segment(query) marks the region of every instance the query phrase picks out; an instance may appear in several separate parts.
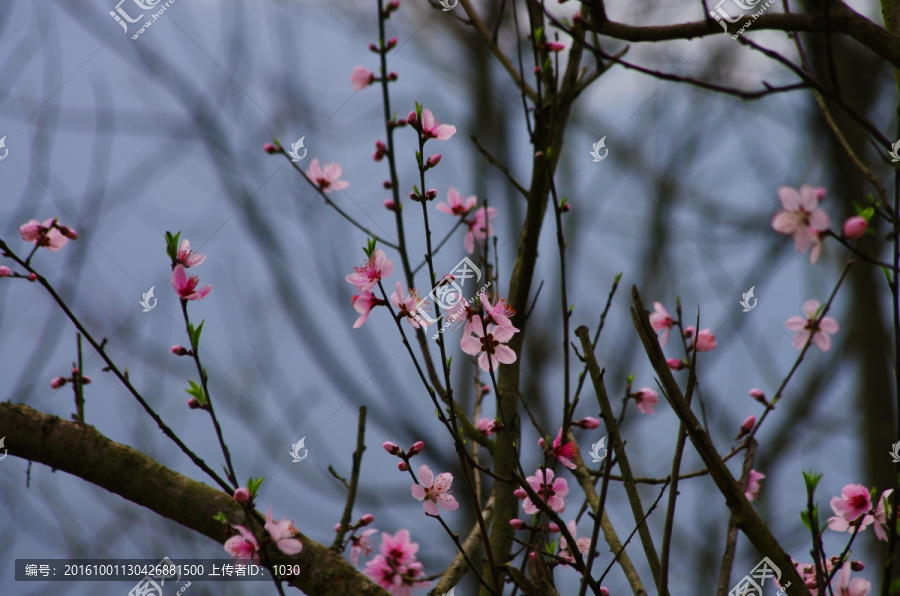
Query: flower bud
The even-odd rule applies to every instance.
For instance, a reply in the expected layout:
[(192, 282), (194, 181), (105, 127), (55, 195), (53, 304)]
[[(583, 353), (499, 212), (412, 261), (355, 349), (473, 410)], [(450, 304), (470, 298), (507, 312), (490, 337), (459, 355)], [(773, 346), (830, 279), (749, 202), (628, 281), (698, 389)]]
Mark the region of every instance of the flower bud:
[(33, 281), (32, 282), (37, 280), (37, 274), (35, 273), (30, 273), (27, 278), (28, 278), (29, 281)]
[(600, 587), (600, 592), (601, 596), (609, 596), (609, 591), (608, 589), (604, 587)]
[(269, 154), (273, 154), (281, 152), (277, 146), (271, 143), (265, 143), (263, 146), (264, 151)]
[(397, 455), (401, 452), (399, 446), (391, 442), (384, 442), (382, 446), (389, 454), (393, 455)]
[(391, 181), (389, 180), (385, 180), (383, 183), (383, 188), (387, 190), (387, 189), (391, 189), (393, 186)]
[(861, 561), (855, 561), (855, 560), (850, 562), (851, 570), (855, 572), (860, 572), (860, 571), (864, 570), (865, 566), (864, 565)]
[(548, 531), (551, 533), (557, 533), (561, 532), (559, 527), (556, 523), (550, 522), (548, 525)]
[(408, 470), (409, 469), (407, 464), (405, 461), (401, 461), (399, 462), (397, 468), (398, 466), (399, 471), (404, 472)]
[(575, 425), (581, 428), (590, 430), (598, 428), (601, 424), (601, 420), (591, 417), (587, 417), (583, 419), (573, 423)]
[(518, 498), (522, 500), (523, 500), (528, 497), (528, 493), (523, 489), (519, 488), (514, 491), (514, 495)]
[(373, 52), (377, 52), (379, 51), (377, 46), (373, 43), (370, 43), (368, 47), (369, 50)]
[(10, 268), (6, 266), (0, 266), (0, 277), (6, 277), (10, 276), (12, 272)]
[(435, 189), (428, 189), (426, 192), (425, 196), (427, 200), (434, 200), (437, 196), (437, 190)]
[(408, 455), (411, 457), (420, 453), (424, 447), (424, 441), (418, 441), (411, 446), (408, 451)]
[(819, 200), (821, 200), (825, 198), (826, 190), (824, 187), (818, 187), (814, 189), (816, 196)]
[(193, 353), (180, 345), (174, 345), (170, 348), (170, 352), (177, 356), (183, 356), (190, 355)]
[(370, 514), (364, 514), (360, 519), (359, 524), (361, 527), (369, 525), (374, 521), (374, 515)]
[(687, 367), (687, 364), (683, 360), (675, 358), (670, 358), (665, 361), (671, 370), (677, 370), (675, 371), (681, 370)]
[(233, 498), (236, 502), (240, 503), (244, 503), (249, 502), (251, 497), (250, 492), (247, 488), (243, 487), (238, 487), (234, 492)]
[(411, 126), (416, 127), (417, 125), (417, 116), (415, 111), (411, 111), (408, 115), (406, 119), (408, 124)]
[(384, 207), (389, 210), (393, 210), (392, 211), (396, 209), (396, 205), (393, 200), (389, 199), (385, 199), (384, 202)]
[(334, 530), (336, 532), (340, 532), (342, 527), (342, 525), (341, 523), (337, 523), (336, 525), (335, 523)]
[(510, 525), (517, 530), (525, 530), (529, 528), (529, 527), (523, 520), (516, 518), (509, 520)]
[(73, 240), (78, 240), (78, 234), (72, 228), (65, 226), (57, 226), (61, 234), (67, 238)]
[(755, 425), (756, 423), (756, 416), (751, 415), (744, 421), (740, 428), (740, 432), (735, 439), (739, 439), (749, 434)]
[(848, 218), (843, 224), (842, 229), (843, 236), (849, 239), (857, 239), (863, 236), (867, 230), (868, 224), (864, 217), (858, 216)]
[(63, 377), (57, 377), (51, 380), (51, 386), (53, 389), (57, 389), (63, 386), (67, 383), (68, 379)]
[(391, 49), (397, 46), (398, 41), (397, 37), (391, 37), (387, 42), (387, 49)]
[(441, 160), (441, 154), (434, 154), (428, 158), (425, 164), (425, 169), (434, 168)]
[(541, 68), (540, 66), (535, 66), (534, 69), (534, 74), (538, 75), (540, 74), (542, 69)]
[(757, 388), (752, 388), (748, 393), (753, 399), (760, 403), (764, 405), (768, 405), (768, 402), (765, 396), (764, 392)]
[(188, 401), (187, 404), (190, 409), (203, 409), (203, 407), (201, 403), (195, 398), (191, 397)]
[(90, 384), (92, 383), (92, 379), (88, 376), (82, 376), (80, 377), (81, 381), (81, 384), (84, 385)]
[(571, 209), (571, 205), (567, 200), (566, 202), (562, 204), (560, 208), (561, 212), (569, 212)]
[(559, 52), (565, 49), (565, 45), (560, 42), (552, 41), (544, 44), (544, 50), (551, 52)]
[(539, 151), (535, 152), (534, 156), (537, 161), (543, 161), (545, 158), (545, 153), (542, 151)]

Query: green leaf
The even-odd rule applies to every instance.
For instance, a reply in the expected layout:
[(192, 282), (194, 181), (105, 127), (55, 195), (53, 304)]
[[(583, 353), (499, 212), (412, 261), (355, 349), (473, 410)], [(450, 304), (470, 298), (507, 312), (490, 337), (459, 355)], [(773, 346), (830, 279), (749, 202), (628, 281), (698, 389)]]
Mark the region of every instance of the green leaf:
[(367, 247), (363, 249), (367, 256), (367, 257), (371, 257), (376, 247), (377, 240), (372, 238), (367, 238)]
[(884, 274), (889, 287), (893, 286), (891, 275), (888, 268), (883, 266), (881, 268)]
[(189, 323), (188, 332), (189, 330), (189, 336), (192, 346), (195, 351), (198, 349), (203, 326), (205, 322), (204, 319), (196, 329), (192, 324)]
[(224, 514), (220, 511), (218, 511), (215, 516), (213, 516), (214, 521), (219, 521), (220, 523), (227, 524), (228, 522)]
[(535, 41), (538, 42), (541, 40), (543, 33), (543, 27), (538, 27), (538, 28), (534, 30), (534, 34), (533, 36)]
[(168, 230), (165, 234), (167, 255), (169, 256), (170, 260), (174, 262), (177, 257), (178, 245), (179, 243), (180, 231), (173, 236)]
[(261, 477), (257, 479), (253, 479), (252, 476), (248, 481), (247, 486), (252, 498), (256, 498), (258, 490), (266, 477)]
[(808, 495), (812, 496), (818, 484), (822, 477), (822, 475), (811, 471), (809, 472), (802, 472)]
[(206, 405), (206, 399), (202, 387), (195, 382), (189, 379), (190, 388), (184, 390), (188, 393), (188, 394), (197, 399), (202, 405)]
[(615, 276), (615, 282), (617, 283), (620, 281), (623, 274), (622, 271)]
[(811, 530), (811, 525), (809, 519), (808, 512), (806, 511), (801, 511), (800, 514), (801, 520), (804, 526), (809, 530)]

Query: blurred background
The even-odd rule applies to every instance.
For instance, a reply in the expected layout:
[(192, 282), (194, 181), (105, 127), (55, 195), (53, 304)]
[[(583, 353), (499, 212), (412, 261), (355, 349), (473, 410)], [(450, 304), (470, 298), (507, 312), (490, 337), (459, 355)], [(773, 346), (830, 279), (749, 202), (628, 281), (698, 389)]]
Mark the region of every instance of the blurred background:
[[(108, 351), (167, 423), (216, 470), (222, 463), (209, 417), (186, 408), (186, 380), (197, 375), (190, 361), (169, 354), (168, 346), (187, 343), (165, 253), (164, 231), (178, 232), (209, 259), (195, 271), (214, 292), (189, 306), (193, 321), (205, 320), (202, 350), (210, 387), (240, 478), (266, 476), (257, 501), (320, 542), (331, 543), (346, 493), (327, 468), (349, 477), (359, 406), (368, 406), (367, 445), (354, 519), (370, 511), (380, 532), (409, 528), (427, 574), (440, 573), (455, 555), (452, 541), (409, 494), (409, 480), (379, 445), (388, 439), (405, 447), (423, 438), (427, 447), (415, 462), (459, 475), (458, 464), (390, 319), (377, 310), (362, 329), (353, 330), (352, 287), (342, 279), (364, 260), (365, 236), (326, 206), (282, 156), (265, 155), (261, 145), (277, 137), (287, 146), (304, 136), (308, 158), (340, 163), (350, 187), (331, 198), (367, 228), (395, 241), (394, 215), (383, 207), (386, 163), (371, 160), (375, 140), (385, 138), (379, 89), (352, 90), (349, 75), (356, 64), (377, 71), (377, 56), (366, 49), (378, 37), (375, 1), (177, 0), (135, 40), (110, 16), (115, 0), (5, 1), (0, 20), (0, 132), (10, 153), (1, 163), (0, 236), (22, 255), (28, 252), (16, 229), (27, 220), (57, 217), (81, 235), (58, 253), (39, 252), (33, 262), (97, 338), (108, 337)], [(750, 102), (613, 67), (577, 100), (556, 182), (573, 207), (565, 217), (572, 324), (595, 328), (615, 274), (624, 273), (596, 352), (617, 410), (630, 373), (637, 388), (656, 386), (630, 321), (630, 286), (636, 283), (646, 304), (658, 299), (672, 312), (679, 296), (687, 319), (715, 332), (720, 347), (698, 359), (702, 396), (713, 440), (726, 453), (743, 419), (763, 410), (746, 392), (756, 386), (772, 396), (798, 354), (783, 323), (809, 299), (827, 300), (848, 254), (830, 240), (815, 267), (770, 227), (778, 186), (826, 186), (824, 206), (836, 228), (870, 190), (832, 135), (808, 92), (783, 93)], [(826, 503), (847, 483), (889, 487), (894, 414), (889, 292), (881, 271), (861, 263), (853, 269), (829, 313), (842, 325), (829, 353), (812, 349), (760, 434), (756, 469), (766, 475), (757, 509), (796, 560), (809, 562), (810, 543), (798, 515), (805, 502), (801, 470), (824, 472), (818, 495), (823, 518), (831, 514)], [(457, 9), (446, 12), (418, 0), (404, 3), (389, 21), (387, 34), (400, 40), (388, 63), (400, 78), (391, 88), (393, 110), (404, 116), (418, 102), (458, 129), (453, 139), (426, 147), (444, 158), (428, 179), (443, 201), (450, 186), (495, 206), (500, 293), (505, 294), (525, 205), (523, 200), (473, 146), (473, 134), (527, 186), (532, 154), (519, 93)], [(7, 554), (0, 562), (0, 592), (14, 595), (123, 593), (127, 583), (15, 583), (15, 558), (222, 558), (222, 546), (68, 474), (34, 464), (26, 487), (27, 462), (10, 457), (0, 464), (0, 539)], [(75, 407), (70, 387), (51, 389), (51, 378), (69, 374), (76, 348), (75, 329), (38, 285), (0, 279), (0, 397), (69, 419)], [(561, 420), (562, 386), (559, 262), (552, 216), (544, 225), (536, 283), (543, 285), (528, 327), (521, 378), (524, 397), (553, 435)], [(680, 483), (670, 583), (673, 594), (713, 594), (729, 520), (723, 500), (707, 476)], [(784, 69), (724, 35), (683, 42), (632, 45), (627, 59), (647, 67), (750, 90), (797, 81)], [(183, 474), (208, 482), (87, 349), (86, 423)], [(832, 44), (843, 99), (894, 140), (897, 94), (891, 71), (871, 53), (838, 36)], [(653, 416), (630, 410), (623, 427), (631, 464), (638, 476), (665, 478), (679, 422), (663, 399)], [(703, 19), (699, 3), (608, 2), (610, 19), (641, 26)], [(834, 112), (852, 147), (887, 185), (891, 171), (845, 113)], [(459, 330), (450, 333), (456, 397), (471, 410), (474, 368), (458, 348)], [(397, 132), (402, 196), (417, 182), (414, 133), (405, 128)], [(852, 555), (868, 565), (863, 575), (878, 587), (879, 547), (871, 531), (860, 534)], [(616, 484), (607, 499), (608, 512), (622, 540), (634, 526), (623, 489)], [(426, 250), (418, 206), (404, 212), (412, 262), (417, 264)], [(749, 38), (796, 61), (796, 52), (784, 34), (749, 30)], [(258, 594), (264, 584), (193, 584), (189, 593)], [(763, 557), (740, 537), (732, 585)], [(466, 255), (459, 230), (435, 259), (447, 270)], [(523, 465), (534, 470), (541, 460), (535, 430), (524, 430)], [(818, 37), (805, 37), (807, 53), (816, 71), (825, 72), (825, 48)], [(443, 516), (461, 536), (469, 533), (470, 508)], [(578, 574), (564, 567), (555, 572), (561, 594), (574, 593)], [(514, 56), (515, 34), (508, 13), (499, 31), (500, 45)], [(651, 576), (636, 538), (627, 549), (649, 587)], [(456, 221), (432, 209), (429, 219), (437, 239)], [(614, 595), (630, 592), (618, 567), (603, 582)], [(599, 415), (588, 385), (575, 416)], [(877, 3), (855, 1), (850, 6), (881, 24)], [(660, 545), (666, 499), (648, 521)], [(308, 458), (293, 464), (288, 450), (304, 436)], [(698, 471), (703, 465), (688, 443), (682, 471)], [(758, 306), (744, 314), (738, 300), (753, 285)], [(145, 314), (138, 301), (153, 286), (159, 305)], [(588, 153), (602, 136), (610, 153), (596, 164)], [(828, 554), (838, 554), (845, 535), (825, 533)], [(576, 431), (583, 451), (606, 432)], [(868, 237), (863, 248), (886, 259), (882, 240)], [(490, 24), (503, 3), (477, 3)], [(646, 508), (658, 496), (658, 485), (640, 485)], [(580, 5), (551, 3), (553, 12), (570, 18)], [(573, 487), (564, 519), (572, 519), (581, 503)], [(457, 594), (475, 594), (475, 582), (465, 575)], [(674, 335), (666, 347), (667, 357), (683, 355)], [(601, 46), (611, 54), (625, 46), (605, 38)], [(595, 571), (612, 560), (603, 544)]]

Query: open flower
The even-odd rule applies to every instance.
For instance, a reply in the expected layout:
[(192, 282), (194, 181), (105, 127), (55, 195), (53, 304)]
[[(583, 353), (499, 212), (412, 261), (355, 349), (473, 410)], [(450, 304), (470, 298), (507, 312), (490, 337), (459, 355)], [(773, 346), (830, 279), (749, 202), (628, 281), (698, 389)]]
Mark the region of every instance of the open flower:
[(377, 531), (373, 527), (365, 530), (358, 536), (351, 536), (351, 545), (350, 558), (351, 562), (354, 566), (358, 566), (358, 558), (361, 553), (364, 558), (368, 558), (371, 554), (374, 548), (374, 544), (369, 538), (369, 536)]
[(453, 478), (451, 473), (442, 473), (435, 478), (430, 468), (426, 464), (419, 467), (419, 477), (421, 484), (412, 484), (411, 489), (412, 496), (418, 500), (423, 501), (426, 514), (434, 516), (439, 515), (438, 505), (442, 509), (449, 511), (458, 509), (459, 504), (453, 496), (449, 494)]
[(350, 186), (350, 182), (339, 180), (342, 173), (342, 167), (337, 163), (325, 163), (321, 167), (318, 159), (314, 158), (311, 162), (309, 168), (306, 173), (307, 177), (320, 189), (325, 193), (329, 193), (335, 190), (343, 190)]
[(447, 202), (438, 203), (436, 206), (437, 210), (452, 215), (459, 216), (463, 216), (476, 207), (477, 203), (477, 197), (473, 195), (465, 199), (461, 195), (453, 186), (448, 189)]
[(855, 521), (862, 517), (863, 519), (860, 525), (860, 530), (864, 529), (876, 519), (868, 514), (872, 509), (871, 497), (869, 491), (865, 486), (858, 484), (849, 484), (842, 487), (841, 497), (833, 497), (829, 503), (836, 516), (828, 518), (828, 528), (837, 531), (853, 531), (851, 527)]
[(659, 403), (658, 393), (650, 388), (643, 388), (631, 394), (635, 400), (638, 411), (642, 413), (651, 415), (654, 414), (654, 407)]
[(286, 555), (295, 555), (302, 551), (303, 546), (301, 541), (295, 537), (298, 533), (294, 527), (292, 521), (284, 518), (279, 522), (273, 522), (271, 506), (267, 509), (265, 528), (272, 540), (280, 551)]
[(497, 210), (492, 207), (483, 207), (475, 211), (473, 218), (466, 221), (468, 229), (464, 241), (464, 246), (468, 253), (475, 253), (475, 242), (484, 243), (486, 239), (494, 234), (490, 221), (496, 216)]
[(783, 207), (773, 218), (771, 224), (773, 229), (779, 233), (793, 236), (795, 244), (795, 250), (801, 253), (810, 248), (809, 260), (812, 265), (816, 262), (820, 254), (822, 242), (822, 233), (829, 229), (830, 223), (827, 215), (823, 210), (818, 208), (819, 201), (824, 195), (824, 189), (804, 185), (798, 190), (785, 186), (778, 188), (778, 195)]
[[(552, 444), (551, 454), (555, 457), (566, 467), (572, 469), (576, 469), (576, 465), (572, 460), (578, 455), (578, 449), (576, 445), (573, 441), (569, 441), (562, 445), (562, 426), (560, 428), (557, 435)], [(538, 440), (540, 447), (545, 448), (545, 442), (543, 436)]]
[[(544, 500), (553, 511), (560, 513), (565, 510), (565, 497), (568, 493), (567, 481), (563, 478), (554, 478), (554, 471), (538, 469), (534, 476), (528, 476), (526, 480), (531, 488)], [(524, 499), (523, 510), (528, 514), (534, 514), (539, 511), (525, 491), (521, 488), (514, 491), (519, 498)]]
[(390, 301), (393, 306), (398, 309), (397, 316), (407, 318), (408, 321), (415, 329), (427, 327), (429, 323), (418, 312), (418, 306), (421, 301), (415, 289), (410, 289), (408, 294), (403, 291), (401, 282), (396, 282), (396, 290), (390, 297)]
[(500, 364), (509, 364), (516, 361), (516, 353), (506, 344), (518, 330), (517, 328), (491, 325), (487, 325), (487, 332), (478, 320), (470, 328), (471, 333), (464, 336), (460, 343), (461, 349), (467, 354), (478, 357), (478, 363), (482, 370), (496, 370)]
[(427, 109), (422, 109), (422, 132), (425, 139), (432, 138), (439, 140), (447, 140), (453, 136), (456, 131), (456, 127), (448, 124), (440, 124), (433, 115), (431, 111)]
[(365, 67), (359, 66), (355, 66), (350, 77), (354, 92), (360, 90), (370, 85), (375, 79), (375, 75)]
[[(55, 218), (51, 218), (46, 220), (42, 223), (37, 220), (33, 219), (19, 227), (19, 231), (23, 239), (28, 242), (34, 242), (35, 246), (40, 246), (54, 252), (59, 250), (67, 243), (69, 238), (66, 236), (77, 238), (77, 234), (63, 226), (54, 226)], [(69, 232), (69, 234), (63, 234), (63, 229)]]
[(757, 499), (761, 489), (760, 480), (766, 477), (765, 475), (756, 471), (751, 469), (748, 479), (747, 487), (745, 493), (745, 497), (751, 502)]
[(379, 554), (367, 563), (364, 574), (385, 589), (395, 596), (410, 596), (414, 588), (429, 588), (430, 582), (424, 580), (422, 564), (417, 561), (415, 555), (419, 549), (419, 545), (411, 541), (408, 530), (400, 530), (393, 536), (383, 532)]
[(837, 580), (835, 596), (868, 596), (872, 591), (872, 587), (869, 581), (863, 578), (858, 578), (850, 579), (851, 569), (852, 565), (850, 561), (846, 561), (837, 575)]
[(379, 301), (371, 291), (365, 291), (361, 293), (363, 294), (353, 295), (351, 299), (351, 303), (355, 310), (360, 313), (360, 315), (354, 324), (352, 328), (359, 328), (365, 323), (372, 309)]
[(259, 551), (259, 544), (254, 534), (245, 527), (241, 525), (235, 525), (234, 528), (238, 530), (239, 534), (228, 539), (224, 544), (225, 551), (232, 557), (239, 560), (249, 560), (255, 563), (259, 563), (258, 549)]
[(831, 346), (830, 336), (839, 330), (839, 324), (831, 317), (825, 317), (817, 323), (817, 314), (820, 305), (818, 301), (811, 300), (804, 302), (803, 311), (805, 316), (795, 316), (788, 319), (786, 326), (789, 330), (797, 332), (793, 339), (793, 346), (798, 350), (804, 347), (812, 334), (815, 345), (824, 352), (829, 350)]
[(195, 275), (188, 276), (183, 265), (178, 264), (173, 271), (172, 282), (173, 287), (181, 299), (188, 300), (199, 300), (204, 298), (213, 290), (213, 285), (206, 285), (198, 289), (199, 278)]
[(176, 259), (176, 263), (183, 265), (186, 268), (188, 268), (202, 264), (206, 259), (206, 255), (198, 254), (191, 250), (189, 240), (183, 239), (180, 244)]
[[(717, 345), (717, 341), (715, 336), (709, 328), (700, 330), (695, 337), (697, 351), (702, 352), (707, 352), (713, 350)], [(690, 326), (685, 329), (686, 336), (690, 337), (694, 335), (695, 331), (694, 326)], [(694, 344), (693, 340), (688, 347), (692, 348)]]
[(660, 339), (660, 346), (664, 346), (667, 342), (669, 334), (674, 322), (670, 315), (663, 305), (659, 302), (654, 302), (654, 313), (650, 313), (649, 320), (653, 330), (657, 332), (663, 331), (663, 335)]
[(878, 501), (874, 514), (874, 522), (875, 520), (874, 531), (879, 540), (888, 541), (888, 536), (885, 530), (892, 516), (886, 514), (890, 506), (890, 498), (893, 492), (893, 488), (883, 492)]
[(363, 292), (370, 290), (381, 280), (390, 276), (393, 272), (393, 261), (387, 258), (383, 250), (379, 249), (375, 249), (365, 264), (359, 267), (354, 268), (354, 273), (345, 277), (346, 281), (356, 287), (358, 291)]
[[(577, 549), (583, 557), (587, 556), (590, 550), (591, 538), (588, 536), (577, 537), (577, 525), (575, 519), (566, 524), (566, 527), (573, 538)], [(560, 549), (559, 556), (564, 559), (570, 561), (574, 560), (571, 549), (566, 538), (562, 536), (560, 538)]]

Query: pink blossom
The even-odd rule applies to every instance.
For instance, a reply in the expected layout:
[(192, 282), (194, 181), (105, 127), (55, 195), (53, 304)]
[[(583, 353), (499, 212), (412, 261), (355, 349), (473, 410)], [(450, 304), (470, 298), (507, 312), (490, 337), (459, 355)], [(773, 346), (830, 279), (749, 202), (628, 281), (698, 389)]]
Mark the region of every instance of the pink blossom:
[(362, 326), (366, 321), (372, 309), (379, 301), (372, 292), (367, 290), (358, 295), (353, 295), (351, 299), (351, 303), (355, 310), (361, 314), (353, 325), (354, 329)]
[(374, 515), (368, 513), (363, 515), (360, 519), (359, 524), (361, 526), (366, 526), (371, 524), (374, 520)]
[(337, 163), (325, 163), (322, 167), (316, 157), (311, 162), (309, 168), (306, 173), (307, 177), (320, 189), (326, 193), (330, 193), (335, 190), (343, 190), (350, 186), (350, 182), (339, 180), (342, 173), (342, 167)]
[(523, 520), (516, 518), (510, 520), (510, 525), (514, 528), (518, 530), (527, 530), (530, 526), (526, 524)]
[(360, 90), (368, 86), (373, 83), (376, 75), (364, 67), (360, 66), (355, 66), (352, 71), (350, 78), (354, 91)]
[(0, 266), (0, 277), (7, 277), (11, 275), (12, 273), (10, 268), (6, 266)]
[[(578, 450), (576, 445), (573, 441), (569, 441), (562, 445), (562, 426), (560, 428), (557, 435), (552, 444), (551, 454), (555, 457), (566, 467), (572, 469), (576, 469), (576, 464), (572, 461), (578, 454)], [(545, 442), (543, 436), (538, 440), (540, 447), (545, 448)]]
[(453, 496), (449, 494), (453, 478), (451, 473), (442, 473), (435, 478), (430, 468), (426, 464), (419, 467), (419, 477), (421, 484), (412, 484), (411, 489), (412, 496), (420, 501), (424, 501), (424, 509), (427, 515), (439, 516), (438, 505), (442, 509), (449, 511), (458, 509), (459, 504)]
[(411, 445), (407, 452), (410, 457), (417, 455), (423, 450), (424, 446), (424, 441), (418, 441)]
[(824, 352), (829, 350), (831, 346), (831, 340), (830, 336), (839, 330), (839, 324), (831, 317), (825, 317), (817, 323), (817, 314), (820, 305), (818, 301), (811, 300), (804, 302), (803, 309), (805, 317), (799, 316), (790, 317), (786, 323), (787, 329), (797, 332), (793, 339), (793, 346), (797, 349), (802, 349), (806, 344), (811, 334), (817, 347)]
[[(567, 529), (575, 541), (576, 548), (581, 553), (582, 557), (586, 557), (590, 551), (591, 538), (587, 536), (578, 537), (576, 521), (572, 520), (566, 524)], [(575, 561), (571, 549), (566, 538), (562, 535), (560, 538), (560, 549), (559, 556), (569, 561)]]
[[(568, 493), (567, 481), (563, 478), (554, 478), (554, 471), (538, 469), (534, 476), (529, 476), (525, 479), (534, 492), (546, 502), (553, 511), (560, 513), (565, 510), (565, 497)], [(527, 514), (534, 514), (539, 511), (523, 489), (518, 489), (514, 492), (521, 498), (524, 498), (523, 509)]]
[(383, 443), (382, 446), (389, 454), (394, 455), (398, 455), (400, 452), (400, 447), (394, 443), (389, 441)]
[(655, 413), (653, 408), (659, 403), (658, 393), (650, 388), (643, 388), (632, 394), (635, 400), (638, 411), (642, 413), (651, 415)]
[(748, 395), (758, 402), (764, 405), (768, 405), (764, 392), (757, 388), (752, 388), (748, 393)]
[(756, 423), (756, 416), (751, 415), (743, 422), (740, 428), (740, 431), (736, 439), (739, 439), (749, 434), (755, 425)]
[(405, 318), (415, 329), (422, 328), (426, 328), (430, 322), (420, 316), (417, 310), (421, 299), (415, 289), (410, 289), (408, 294), (402, 290), (401, 281), (396, 282), (396, 290), (390, 297), (390, 301), (393, 306), (398, 309), (397, 317)]
[(871, 524), (874, 520), (873, 516), (867, 515), (872, 508), (871, 496), (868, 489), (860, 484), (849, 484), (844, 486), (841, 492), (841, 497), (833, 497), (829, 503), (835, 515), (828, 520), (829, 528), (838, 531), (845, 531), (850, 524), (864, 515), (863, 528)]
[(238, 530), (239, 534), (228, 539), (224, 544), (225, 551), (232, 557), (239, 560), (249, 560), (255, 563), (259, 563), (258, 549), (259, 551), (259, 544), (254, 534), (245, 527), (241, 525), (235, 525), (234, 528)]
[(887, 515), (888, 507), (890, 507), (890, 498), (894, 489), (890, 489), (883, 492), (879, 499), (875, 510), (874, 517), (875, 524), (873, 528), (877, 538), (884, 541), (888, 541), (888, 536), (885, 530), (890, 520), (890, 516)]
[(52, 227), (57, 218), (51, 218), (46, 220), (42, 223), (37, 220), (33, 219), (19, 227), (20, 234), (25, 242), (34, 242), (35, 246), (42, 246), (53, 252), (60, 250), (69, 240), (61, 231), (58, 227)]
[[(708, 328), (702, 330), (697, 333), (696, 342), (696, 350), (702, 352), (707, 352), (713, 350), (717, 345), (716, 336)], [(689, 328), (693, 333), (693, 327), (689, 327)], [(693, 348), (693, 343), (689, 346)]]
[(565, 46), (562, 42), (551, 41), (544, 44), (544, 49), (550, 52), (559, 52), (565, 49)]
[(390, 276), (393, 272), (393, 264), (392, 260), (386, 258), (384, 251), (380, 249), (375, 249), (365, 264), (359, 267), (354, 268), (354, 273), (345, 277), (346, 281), (355, 286), (358, 291), (363, 292), (370, 290), (381, 280)]
[(478, 363), (481, 368), (486, 371), (490, 369), (496, 370), (500, 364), (509, 364), (516, 361), (516, 353), (506, 344), (519, 329), (512, 327), (488, 325), (486, 333), (482, 325), (474, 324), (471, 329), (471, 333), (464, 336), (460, 343), (461, 349), (467, 354), (478, 357)]
[(513, 328), (510, 318), (515, 315), (515, 310), (507, 304), (505, 298), (497, 298), (495, 303), (491, 303), (485, 293), (480, 293), (480, 299), (484, 312), (484, 322), (487, 324), (494, 324), (501, 327)]
[(269, 143), (265, 143), (263, 146), (264, 151), (268, 154), (273, 154), (277, 153), (281, 151), (278, 147), (273, 144)]
[(473, 195), (464, 200), (458, 191), (453, 187), (448, 188), (447, 203), (439, 203), (435, 206), (437, 210), (451, 215), (462, 216), (469, 212), (477, 206), (477, 197)]
[(666, 361), (667, 366), (672, 370), (676, 370), (677, 371), (682, 370), (688, 366), (684, 360), (676, 358), (668, 358)]
[(783, 186), (778, 189), (778, 195), (784, 209), (774, 216), (771, 223), (773, 229), (779, 233), (793, 236), (795, 243), (795, 251), (803, 253), (809, 246), (810, 250), (809, 260), (812, 265), (816, 262), (820, 254), (822, 233), (828, 229), (830, 225), (829, 218), (823, 210), (818, 208), (820, 198), (824, 197), (824, 189), (817, 189), (804, 184), (799, 191), (792, 188)]
[(650, 313), (649, 320), (652, 327), (657, 333), (663, 330), (663, 334), (660, 340), (660, 345), (664, 347), (667, 342), (669, 334), (674, 322), (670, 315), (663, 305), (659, 302), (654, 302), (654, 313)]
[(182, 300), (199, 300), (204, 298), (213, 290), (213, 285), (206, 285), (198, 289), (199, 278), (194, 275), (187, 276), (183, 265), (178, 264), (173, 271), (172, 282), (173, 287)]
[(172, 354), (179, 356), (191, 355), (192, 351), (189, 350), (180, 345), (174, 345), (169, 349)]
[(69, 379), (62, 377), (57, 377), (51, 380), (51, 386), (53, 389), (57, 389), (63, 386), (67, 383)]
[(282, 518), (281, 522), (273, 522), (272, 515), (271, 505), (267, 511), (265, 528), (278, 549), (285, 555), (295, 555), (302, 551), (303, 546), (301, 541), (295, 537), (298, 533), (294, 527), (292, 521)]
[(430, 138), (434, 138), (441, 141), (450, 139), (456, 132), (456, 127), (451, 125), (441, 124), (436, 120), (431, 111), (427, 109), (422, 109), (422, 131), (423, 135), (426, 139)]
[(842, 227), (843, 236), (849, 239), (858, 239), (864, 235), (868, 227), (868, 223), (864, 217), (858, 216), (847, 218)]
[(745, 497), (751, 502), (757, 499), (761, 489), (760, 480), (766, 477), (765, 475), (756, 471), (751, 469), (748, 479), (747, 487), (745, 491)]
[(395, 596), (411, 596), (413, 588), (426, 588), (431, 584), (423, 579), (424, 575), (421, 564), (417, 561), (415, 556), (419, 547), (418, 543), (411, 542), (409, 532), (405, 530), (400, 530), (393, 536), (383, 532), (379, 554), (367, 563), (364, 574)]
[(350, 560), (354, 566), (358, 566), (358, 558), (361, 553), (364, 558), (368, 558), (371, 554), (374, 548), (374, 543), (367, 538), (377, 530), (371, 528), (366, 530), (365, 530), (358, 536), (351, 536), (351, 543)]
[(872, 592), (872, 587), (869, 581), (863, 578), (855, 578), (851, 581), (850, 578), (852, 564), (849, 561), (844, 563), (837, 575), (837, 590), (834, 592), (835, 596), (867, 596)]
[(492, 207), (482, 207), (474, 212), (474, 217), (470, 220), (466, 220), (468, 228), (464, 241), (464, 246), (468, 253), (475, 253), (475, 242), (484, 243), (488, 238), (494, 234), (490, 221), (496, 216), (497, 210)]
[(475, 425), (478, 430), (488, 436), (496, 433), (499, 427), (499, 424), (496, 419), (490, 418), (478, 418)]
[(582, 419), (577, 421), (573, 421), (572, 425), (584, 429), (592, 430), (597, 428), (601, 425), (601, 421), (598, 419), (590, 417), (586, 417)]
[(206, 259), (206, 255), (198, 254), (191, 250), (189, 240), (185, 239), (181, 241), (177, 255), (176, 262), (182, 265), (186, 268), (202, 264)]
[(251, 496), (250, 492), (247, 488), (243, 487), (239, 487), (234, 491), (233, 498), (236, 502), (241, 503), (245, 503), (250, 501)]

